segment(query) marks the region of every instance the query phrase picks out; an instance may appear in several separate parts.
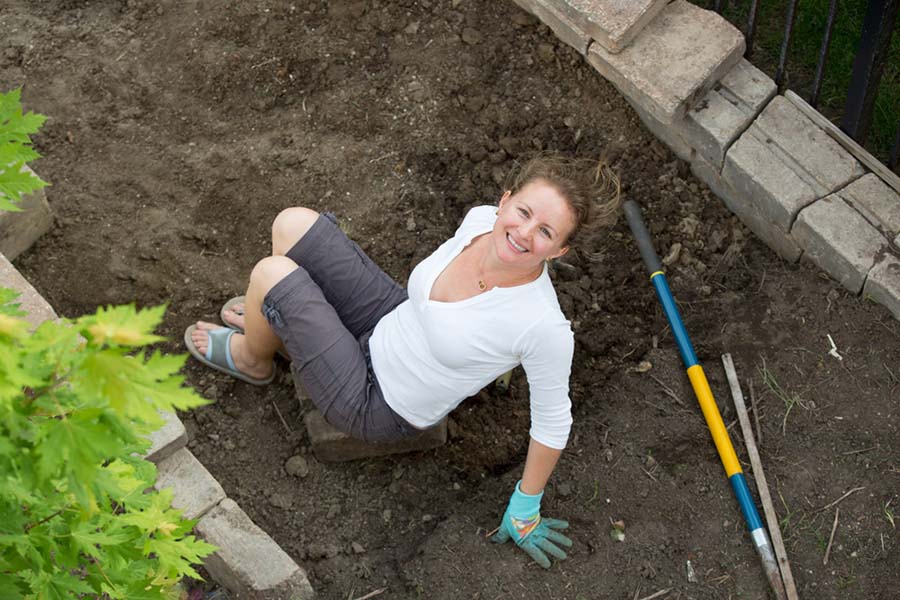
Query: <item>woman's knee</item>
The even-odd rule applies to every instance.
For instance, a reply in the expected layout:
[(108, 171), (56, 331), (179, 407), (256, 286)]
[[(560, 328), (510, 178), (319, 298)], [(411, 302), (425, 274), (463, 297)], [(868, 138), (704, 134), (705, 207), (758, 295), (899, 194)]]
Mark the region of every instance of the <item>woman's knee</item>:
[(318, 219), (319, 213), (311, 209), (303, 207), (293, 207), (282, 210), (275, 219), (272, 226), (272, 247), (274, 256), (283, 256), (304, 236)]
[(288, 258), (283, 256), (270, 256), (261, 260), (256, 264), (251, 272), (250, 279), (250, 287), (257, 289), (264, 294), (289, 274), (298, 268), (298, 265)]

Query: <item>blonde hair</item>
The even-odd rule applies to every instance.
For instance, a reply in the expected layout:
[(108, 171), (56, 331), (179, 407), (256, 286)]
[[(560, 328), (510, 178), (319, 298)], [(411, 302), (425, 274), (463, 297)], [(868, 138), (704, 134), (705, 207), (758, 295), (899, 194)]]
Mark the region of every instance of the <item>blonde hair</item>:
[(538, 154), (524, 163), (517, 163), (507, 178), (506, 188), (514, 194), (530, 183), (541, 180), (554, 187), (567, 202), (575, 218), (574, 226), (563, 245), (572, 245), (594, 236), (602, 229), (613, 225), (616, 221), (621, 200), (621, 188), (619, 178), (604, 160), (597, 160), (569, 157), (557, 154)]

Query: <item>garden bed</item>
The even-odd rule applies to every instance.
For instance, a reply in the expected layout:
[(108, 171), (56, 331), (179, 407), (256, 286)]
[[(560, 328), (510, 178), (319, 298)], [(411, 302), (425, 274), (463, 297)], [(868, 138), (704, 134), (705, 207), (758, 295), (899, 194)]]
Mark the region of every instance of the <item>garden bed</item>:
[[(195, 318), (216, 319), (221, 302), (242, 290), (253, 263), (269, 251), (269, 223), (281, 209), (297, 204), (335, 212), (349, 234), (398, 281), (453, 232), (468, 207), (500, 198), (502, 179), (516, 158), (537, 148), (608, 158), (621, 175), (627, 196), (641, 203), (661, 256), (682, 245), (668, 277), (727, 423), (735, 421), (718, 355), (731, 351), (742, 379), (754, 379), (762, 431), (761, 451), (801, 595), (819, 598), (888, 598), (900, 585), (900, 541), (892, 520), (900, 499), (900, 406), (900, 326), (883, 308), (851, 295), (807, 264), (787, 265), (756, 240), (672, 154), (646, 131), (618, 93), (573, 51), (511, 3), (462, 1), (278, 2), (10, 0), (0, 12), (0, 89), (24, 85), (23, 104), (50, 117), (36, 143), (45, 158), (33, 166), (48, 182), (55, 227), (15, 264), (61, 315), (76, 316), (108, 303), (169, 304), (163, 334), (175, 341)], [(670, 598), (765, 597), (766, 582), (624, 219), (600, 244), (569, 253), (555, 274), (560, 301), (576, 332), (576, 356), (572, 379), (575, 424), (570, 444), (545, 495), (544, 514), (569, 519), (575, 544), (568, 560), (545, 573), (514, 548), (492, 546), (482, 537), (497, 524), (523, 464), (529, 421), (525, 377), (517, 369), (510, 392), (489, 388), (453, 412), (448, 445), (427, 453), (332, 465), (318, 463), (309, 452), (287, 365), (274, 385), (258, 390), (189, 363), (187, 381), (215, 403), (182, 416), (192, 441), (188, 445), (235, 501), (305, 569), (322, 599), (344, 600), (386, 587), (385, 598), (631, 598), (671, 587)], [(840, 521), (827, 567), (822, 562), (835, 509), (817, 510), (859, 486), (840, 505)], [(625, 542), (609, 539), (610, 519), (626, 521)], [(700, 582), (687, 581), (686, 560), (691, 560)], [(740, 457), (747, 457), (736, 427), (731, 432)], [(828, 354), (832, 337), (843, 360)]]

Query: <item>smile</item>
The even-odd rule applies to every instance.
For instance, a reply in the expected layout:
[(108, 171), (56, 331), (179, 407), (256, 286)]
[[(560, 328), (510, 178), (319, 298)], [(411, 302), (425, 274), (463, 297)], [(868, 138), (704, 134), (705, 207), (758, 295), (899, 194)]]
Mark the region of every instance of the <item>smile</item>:
[(521, 245), (519, 245), (507, 232), (506, 236), (508, 241), (511, 245), (512, 247), (518, 251), (524, 253), (529, 251)]

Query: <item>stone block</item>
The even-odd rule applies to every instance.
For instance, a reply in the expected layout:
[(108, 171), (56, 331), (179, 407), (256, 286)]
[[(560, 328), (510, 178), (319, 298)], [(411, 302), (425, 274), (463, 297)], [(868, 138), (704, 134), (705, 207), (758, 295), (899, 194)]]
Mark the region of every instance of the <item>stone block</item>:
[(741, 59), (745, 46), (744, 37), (738, 30), (716, 13), (698, 8), (683, 0), (677, 0), (667, 6), (635, 39), (628, 47), (615, 55), (598, 44), (591, 44), (587, 54), (588, 61), (623, 94), (663, 123), (669, 124), (683, 118), (689, 106), (702, 96)]
[(683, 123), (679, 123), (681, 137), (708, 161), (717, 166), (721, 166), (728, 148), (741, 135), (775, 95), (776, 87), (775, 82), (746, 60), (742, 58), (696, 105), (689, 110)]
[(875, 173), (870, 173), (852, 182), (837, 193), (859, 212), (889, 240), (900, 234), (900, 194), (883, 182)]
[(887, 242), (877, 230), (849, 205), (835, 193), (814, 203), (801, 211), (790, 233), (805, 252), (805, 256), (852, 292), (858, 294), (862, 289), (867, 275), (879, 256), (887, 249)]
[(206, 541), (218, 547), (218, 551), (205, 559), (204, 566), (213, 578), (242, 600), (311, 600), (315, 595), (304, 570), (293, 561), (278, 545), (274, 540), (256, 525), (250, 519), (233, 500), (226, 498), (200, 520), (195, 529)]
[(27, 313), (24, 318), (35, 328), (46, 320), (54, 320), (58, 318), (54, 310), (45, 300), (18, 271), (4, 255), (0, 252), (0, 287), (12, 289), (20, 294), (16, 301), (20, 305), (19, 308)]
[(663, 123), (651, 114), (645, 110), (637, 103), (625, 96), (626, 101), (628, 102), (648, 130), (658, 139), (667, 145), (677, 157), (688, 162), (691, 159), (692, 149), (690, 145), (681, 134), (681, 128), (673, 124), (669, 124)]
[(590, 35), (574, 21), (557, 9), (556, 3), (548, 0), (514, 0), (515, 3), (528, 12), (532, 14), (551, 29), (560, 40), (577, 50), (580, 54), (585, 55), (592, 40)]
[(900, 320), (900, 259), (890, 254), (885, 254), (869, 273), (865, 283), (863, 293), (888, 309), (896, 319)]
[(847, 152), (782, 96), (776, 96), (755, 121), (727, 152), (722, 171), (722, 177), (741, 196), (740, 203), (754, 205), (765, 220), (787, 233), (800, 210), (814, 201), (824, 197), (864, 174), (861, 165)]
[(392, 442), (366, 442), (353, 438), (330, 425), (318, 410), (310, 410), (304, 418), (314, 454), (321, 462), (337, 462), (376, 457), (393, 454), (429, 450), (443, 445), (447, 439), (447, 418), (443, 419), (438, 425), (417, 435)]
[(176, 414), (167, 412), (160, 412), (165, 421), (164, 425), (159, 429), (148, 436), (151, 442), (151, 446), (144, 457), (145, 459), (158, 464), (163, 460), (167, 458), (186, 445), (187, 441), (187, 435), (185, 427)]
[(193, 454), (185, 448), (181, 448), (157, 464), (158, 474), (154, 489), (172, 488), (174, 492), (173, 507), (184, 511), (183, 516), (188, 519), (197, 519), (205, 514), (225, 498), (225, 493), (222, 487)]
[(668, 0), (541, 0), (541, 4), (557, 7), (559, 12), (576, 24), (608, 51), (612, 53), (621, 52), (665, 7)]
[(746, 195), (740, 194), (723, 178), (714, 165), (708, 162), (695, 152), (691, 160), (692, 171), (697, 178), (704, 182), (747, 227), (762, 241), (787, 261), (795, 262), (802, 256), (802, 250), (794, 239), (786, 232), (770, 223), (754, 204)]
[[(49, 230), (52, 223), (52, 216), (44, 188), (22, 197), (21, 201), (16, 205), (22, 210), (18, 212), (0, 211), (0, 253), (12, 261), (31, 246), (36, 240)], [(25, 170), (31, 171), (26, 165)]]

